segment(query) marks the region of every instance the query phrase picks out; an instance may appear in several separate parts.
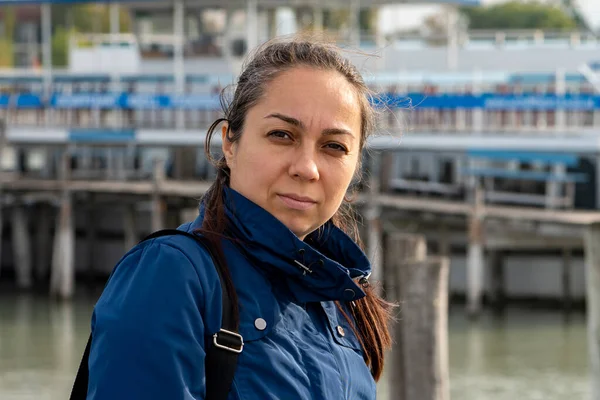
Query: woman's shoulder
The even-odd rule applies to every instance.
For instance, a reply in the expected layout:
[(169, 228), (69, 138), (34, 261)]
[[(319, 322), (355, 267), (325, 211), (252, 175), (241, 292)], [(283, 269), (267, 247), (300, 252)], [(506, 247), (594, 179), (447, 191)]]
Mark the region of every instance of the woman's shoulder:
[(191, 232), (181, 229), (177, 229), (184, 234), (177, 234), (174, 230), (165, 235), (145, 240), (131, 249), (116, 266), (115, 272), (125, 264), (147, 270), (156, 269), (167, 269), (170, 273), (197, 276), (198, 280), (205, 283), (219, 279), (214, 262), (204, 242), (190, 237)]
[(150, 297), (154, 297), (166, 299), (185, 298), (195, 303), (198, 309), (202, 311), (220, 307), (221, 299), (220, 283), (218, 273), (208, 250), (201, 244), (192, 238), (177, 234), (170, 234), (143, 241), (129, 250), (116, 265), (96, 307), (106, 306), (111, 307), (129, 299), (133, 299), (137, 302), (147, 302)]

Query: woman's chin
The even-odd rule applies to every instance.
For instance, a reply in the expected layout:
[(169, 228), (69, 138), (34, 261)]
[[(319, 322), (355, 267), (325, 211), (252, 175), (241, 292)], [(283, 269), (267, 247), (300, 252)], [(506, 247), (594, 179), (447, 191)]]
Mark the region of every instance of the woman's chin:
[(282, 221), (286, 227), (302, 240), (310, 233), (316, 229), (313, 224), (311, 224), (306, 221), (302, 221), (297, 218), (293, 218), (286, 220)]

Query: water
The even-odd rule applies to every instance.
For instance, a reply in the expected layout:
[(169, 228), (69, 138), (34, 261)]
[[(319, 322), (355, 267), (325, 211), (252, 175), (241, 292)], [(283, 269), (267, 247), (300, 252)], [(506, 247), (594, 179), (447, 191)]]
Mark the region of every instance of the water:
[[(467, 321), (460, 307), (453, 307), (450, 314), (449, 330), (451, 395), (453, 400), (543, 400), (586, 399), (589, 395), (587, 369), (585, 316), (577, 314), (566, 321), (560, 313), (535, 310), (510, 309), (500, 321), (486, 315), (477, 322)], [(40, 295), (5, 293), (0, 295), (0, 400), (66, 400), (89, 333), (89, 319), (96, 294), (80, 296), (73, 303), (56, 303)]]

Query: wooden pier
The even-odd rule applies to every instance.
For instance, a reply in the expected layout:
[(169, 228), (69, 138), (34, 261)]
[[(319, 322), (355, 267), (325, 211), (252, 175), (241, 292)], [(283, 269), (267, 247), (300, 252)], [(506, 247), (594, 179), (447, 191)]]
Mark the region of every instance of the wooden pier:
[[(579, 248), (585, 251), (589, 348), (596, 399), (600, 396), (600, 339), (596, 334), (600, 329), (600, 212), (487, 204), (479, 187), (475, 186), (467, 201), (419, 196), (398, 195), (386, 190), (386, 170), (381, 167), (384, 152), (373, 151), (366, 166), (369, 177), (366, 188), (358, 196), (356, 202), (365, 222), (367, 251), (374, 265), (374, 279), (384, 280), (385, 236), (393, 231), (393, 221), (411, 219), (431, 228), (420, 232), (430, 241), (435, 241), (441, 255), (448, 255), (450, 243), (456, 230), (448, 221), (454, 221), (464, 232), (467, 263), (467, 312), (474, 317), (481, 313), (485, 263), (494, 277), (493, 301), (498, 302), (503, 296), (503, 251), (514, 249), (559, 249), (564, 253), (563, 286), (568, 299), (569, 275), (570, 251)], [(124, 235), (124, 249), (130, 248), (139, 239), (134, 205), (141, 202), (150, 203), (152, 231), (171, 226), (178, 222), (167, 222), (167, 212), (194, 214), (199, 199), (212, 183), (208, 180), (187, 179), (181, 174), (167, 178), (164, 160), (156, 159), (152, 174), (142, 174), (138, 171), (121, 168), (117, 173), (106, 174), (99, 171), (72, 168), (69, 145), (53, 149), (61, 154), (54, 173), (43, 176), (30, 173), (0, 172), (0, 209), (10, 207), (10, 213), (0, 212), (0, 245), (3, 224), (10, 224), (17, 287), (30, 288), (34, 278), (44, 272), (44, 259), (50, 259), (50, 294), (58, 298), (68, 299), (73, 295), (75, 287), (75, 238), (74, 209), (94, 207), (87, 200), (90, 196), (103, 199), (125, 210), (122, 228)], [(35, 217), (35, 234), (28, 229), (33, 223), (24, 206), (33, 204), (45, 205)], [(0, 155), (5, 143), (4, 131), (0, 125)], [(56, 217), (53, 223), (47, 205), (54, 208)], [(89, 239), (94, 237), (94, 224), (90, 223)], [(178, 210), (168, 209), (167, 204), (177, 204)], [(386, 259), (386, 266), (396, 264)], [(0, 246), (0, 260), (3, 252)]]

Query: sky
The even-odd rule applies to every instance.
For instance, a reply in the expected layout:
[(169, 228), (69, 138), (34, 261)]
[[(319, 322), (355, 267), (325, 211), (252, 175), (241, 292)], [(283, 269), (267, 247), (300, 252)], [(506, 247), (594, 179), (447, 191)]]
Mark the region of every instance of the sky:
[[(396, 30), (399, 25), (404, 29), (408, 29), (420, 26), (423, 19), (429, 15), (434, 14), (439, 11), (439, 6), (432, 5), (426, 6), (404, 5), (399, 5), (395, 6), (385, 6), (390, 12), (382, 13), (380, 22), (384, 32), (388, 32)], [(600, 0), (576, 0), (585, 16), (589, 21), (592, 26), (596, 29), (600, 29)], [(508, 0), (482, 0), (482, 4), (486, 5), (490, 4), (500, 3)]]

